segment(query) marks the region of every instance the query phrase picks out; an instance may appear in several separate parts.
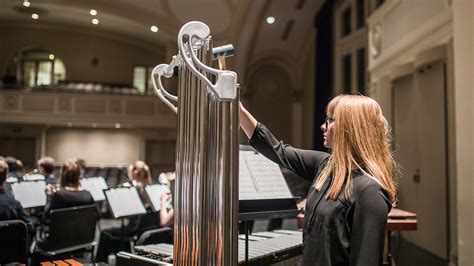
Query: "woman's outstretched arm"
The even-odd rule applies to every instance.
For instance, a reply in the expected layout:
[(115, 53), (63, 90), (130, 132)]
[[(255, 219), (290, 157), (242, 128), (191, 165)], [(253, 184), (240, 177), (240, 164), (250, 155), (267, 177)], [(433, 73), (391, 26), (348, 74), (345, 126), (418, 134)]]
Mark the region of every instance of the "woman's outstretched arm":
[(242, 104), (243, 103), (239, 102), (239, 114), (240, 126), (250, 140), (252, 136), (255, 129), (257, 125), (257, 121), (245, 108)]

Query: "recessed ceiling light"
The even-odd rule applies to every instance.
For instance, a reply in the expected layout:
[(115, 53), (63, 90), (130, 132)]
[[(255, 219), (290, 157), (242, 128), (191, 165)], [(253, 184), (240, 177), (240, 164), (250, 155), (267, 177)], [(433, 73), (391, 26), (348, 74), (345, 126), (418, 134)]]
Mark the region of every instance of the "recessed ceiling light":
[(268, 16), (266, 20), (268, 24), (273, 24), (275, 21), (275, 17), (271, 16)]
[(52, 54), (50, 54), (49, 57), (50, 60), (54, 60), (55, 56)]
[(31, 17), (33, 18), (31, 19), (35, 19), (35, 20), (39, 18), (39, 15), (35, 13), (33, 13)]
[(150, 30), (153, 32), (158, 32), (158, 30), (159, 30), (157, 26), (154, 25), (150, 27)]
[(121, 124), (120, 123), (116, 123), (115, 126), (115, 128), (119, 129), (120, 127), (121, 129)]
[(96, 25), (99, 24), (99, 20), (95, 18), (93, 19), (92, 20), (92, 24)]
[(95, 9), (91, 9), (90, 11), (90, 15), (95, 16), (97, 15), (97, 11)]
[(30, 1), (26, 0), (23, 2), (23, 6), (28, 7), (30, 7), (31, 4)]

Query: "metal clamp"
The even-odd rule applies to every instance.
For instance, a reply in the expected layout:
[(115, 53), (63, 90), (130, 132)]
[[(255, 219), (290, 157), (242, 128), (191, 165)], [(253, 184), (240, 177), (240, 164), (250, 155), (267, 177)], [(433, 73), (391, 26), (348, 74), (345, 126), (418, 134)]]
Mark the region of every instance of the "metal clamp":
[[(169, 98), (169, 99), (177, 102), (178, 98), (177, 96), (173, 95), (165, 90), (162, 84), (161, 77), (164, 76), (168, 78), (170, 78), (173, 74), (173, 70), (174, 66), (173, 62), (177, 61), (176, 56), (175, 56), (173, 61), (169, 65), (167, 64), (161, 64), (155, 67), (152, 72), (152, 81), (154, 89), (155, 92), (160, 99), (173, 110), (176, 115), (177, 113), (177, 107), (170, 102), (167, 98)], [(155, 79), (155, 75), (158, 75), (157, 82)]]
[[(237, 77), (236, 73), (232, 71), (222, 70), (217, 70), (207, 66), (201, 62), (193, 51), (193, 40), (196, 39), (202, 41), (209, 37), (210, 33), (209, 27), (204, 23), (196, 21), (192, 21), (185, 24), (181, 29), (178, 35), (178, 44), (181, 56), (184, 62), (195, 75), (201, 80), (222, 100), (234, 100), (237, 96), (237, 88), (236, 90)], [(217, 77), (214, 85), (205, 75), (204, 75), (196, 68), (198, 68)], [(187, 47), (185, 46), (184, 39), (185, 36), (188, 36)]]

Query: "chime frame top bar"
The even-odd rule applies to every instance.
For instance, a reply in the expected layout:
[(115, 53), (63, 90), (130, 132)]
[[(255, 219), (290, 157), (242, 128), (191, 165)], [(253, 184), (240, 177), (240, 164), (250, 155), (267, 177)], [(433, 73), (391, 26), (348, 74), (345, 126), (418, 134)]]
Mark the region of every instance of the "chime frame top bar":
[[(179, 53), (173, 57), (170, 64), (161, 64), (155, 67), (152, 72), (152, 80), (155, 92), (162, 101), (177, 114), (177, 107), (168, 100), (178, 102), (178, 97), (168, 92), (162, 84), (161, 77), (169, 78), (173, 75), (174, 67), (186, 64), (193, 74), (195, 74), (201, 81), (205, 82), (208, 88), (222, 101), (230, 101), (237, 98), (237, 74), (232, 71), (215, 69), (204, 64), (198, 59), (194, 51), (204, 43), (210, 39), (210, 29), (206, 24), (196, 21), (192, 21), (185, 24), (178, 33), (178, 41)], [(234, 47), (230, 44), (222, 46), (213, 49), (213, 59), (228, 57), (234, 55)], [(212, 75), (216, 77), (214, 85), (202, 72)], [(155, 75), (158, 76), (155, 80)]]

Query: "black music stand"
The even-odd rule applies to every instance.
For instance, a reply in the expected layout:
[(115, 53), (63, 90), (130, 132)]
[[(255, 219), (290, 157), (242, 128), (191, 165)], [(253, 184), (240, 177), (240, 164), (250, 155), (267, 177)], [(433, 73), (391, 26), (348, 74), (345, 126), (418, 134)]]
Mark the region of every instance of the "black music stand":
[(298, 212), (296, 201), (298, 199), (293, 196), (278, 165), (258, 153), (250, 146), (240, 145), (239, 163), (239, 197), (244, 199), (239, 200), (239, 221), (244, 222), (245, 238), (245, 264), (248, 265), (248, 241), (250, 228), (247, 223), (252, 220), (256, 220), (282, 218), (293, 218), (297, 216)]
[(110, 188), (104, 191), (105, 195), (113, 216), (116, 219), (121, 218), (121, 233), (120, 235), (121, 249), (124, 241), (124, 233), (125, 227), (124, 218), (127, 218), (133, 216), (146, 214), (146, 210), (142, 203), (137, 191), (135, 187), (129, 187), (125, 188)]
[(248, 222), (254, 220), (268, 219), (285, 218), (293, 218), (297, 216), (300, 211), (297, 209), (296, 202), (299, 198), (278, 198), (274, 199), (261, 199), (243, 200), (239, 200), (239, 221), (244, 222), (245, 240), (245, 265), (248, 265), (248, 246), (250, 227), (248, 226)]

